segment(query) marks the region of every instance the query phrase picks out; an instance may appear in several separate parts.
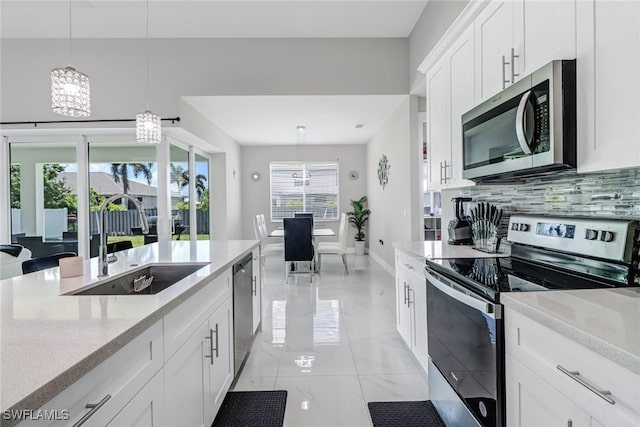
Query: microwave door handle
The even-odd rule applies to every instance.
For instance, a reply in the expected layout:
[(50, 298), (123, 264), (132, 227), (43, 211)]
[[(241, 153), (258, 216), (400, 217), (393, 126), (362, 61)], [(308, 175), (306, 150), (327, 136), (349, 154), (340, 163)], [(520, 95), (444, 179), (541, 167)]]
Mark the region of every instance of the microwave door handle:
[(522, 150), (526, 154), (532, 154), (529, 140), (527, 137), (527, 130), (531, 130), (525, 128), (525, 122), (527, 119), (527, 114), (531, 114), (530, 109), (526, 108), (530, 105), (529, 101), (532, 94), (532, 91), (527, 91), (522, 97), (519, 103), (516, 113), (516, 119), (515, 123), (517, 140)]
[(424, 270), (428, 283), (452, 298), (486, 315), (489, 317), (498, 319), (501, 318), (501, 313), (500, 306), (471, 295), (468, 295), (462, 291), (457, 289), (462, 287), (446, 280), (440, 280), (442, 277), (426, 267)]

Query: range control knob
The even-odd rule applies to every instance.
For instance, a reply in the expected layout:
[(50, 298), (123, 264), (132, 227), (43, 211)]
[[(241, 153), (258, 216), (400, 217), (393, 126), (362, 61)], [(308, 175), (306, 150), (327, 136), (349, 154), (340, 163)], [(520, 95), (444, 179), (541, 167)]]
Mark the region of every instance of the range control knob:
[(585, 239), (590, 240), (596, 240), (598, 237), (598, 231), (593, 229), (588, 229), (586, 230)]
[(601, 235), (600, 239), (601, 241), (610, 242), (614, 240), (614, 233), (609, 231), (601, 231)]
[(519, 227), (519, 224), (517, 223), (512, 223), (511, 228), (512, 230), (517, 231), (518, 231)]
[(519, 225), (519, 231), (523, 231), (525, 232), (529, 231), (530, 226), (527, 224), (522, 223), (520, 224)]

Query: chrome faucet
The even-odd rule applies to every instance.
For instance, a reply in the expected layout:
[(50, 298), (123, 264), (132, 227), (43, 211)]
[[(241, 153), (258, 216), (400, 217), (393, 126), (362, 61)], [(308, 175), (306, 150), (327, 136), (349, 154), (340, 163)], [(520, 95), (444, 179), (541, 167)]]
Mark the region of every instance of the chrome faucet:
[(117, 259), (109, 260), (108, 258), (106, 225), (105, 216), (105, 212), (109, 204), (119, 199), (126, 198), (132, 202), (138, 212), (140, 220), (142, 232), (147, 235), (149, 228), (147, 219), (142, 206), (140, 202), (128, 194), (115, 194), (105, 200), (101, 207), (99, 212), (100, 220), (100, 231), (99, 264), (99, 276), (108, 276), (108, 263), (116, 260)]

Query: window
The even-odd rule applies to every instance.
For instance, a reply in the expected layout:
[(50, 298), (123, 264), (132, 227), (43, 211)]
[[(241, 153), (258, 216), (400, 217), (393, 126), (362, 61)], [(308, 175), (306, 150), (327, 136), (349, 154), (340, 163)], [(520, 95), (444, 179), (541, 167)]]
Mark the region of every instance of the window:
[(338, 202), (338, 163), (270, 163), (271, 205), (271, 220), (280, 220), (286, 217), (293, 217), (296, 212), (310, 212), (314, 214), (314, 219), (323, 220), (337, 220), (339, 211)]

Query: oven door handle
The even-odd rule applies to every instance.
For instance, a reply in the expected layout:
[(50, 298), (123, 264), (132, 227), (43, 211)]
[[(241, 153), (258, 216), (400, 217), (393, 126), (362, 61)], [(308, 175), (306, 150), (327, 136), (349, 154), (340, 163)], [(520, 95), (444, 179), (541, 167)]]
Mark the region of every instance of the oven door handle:
[(462, 286), (450, 281), (427, 267), (424, 268), (427, 282), (439, 290), (458, 301), (478, 311), (491, 318), (496, 319), (501, 319), (501, 306), (490, 302), (472, 293)]

